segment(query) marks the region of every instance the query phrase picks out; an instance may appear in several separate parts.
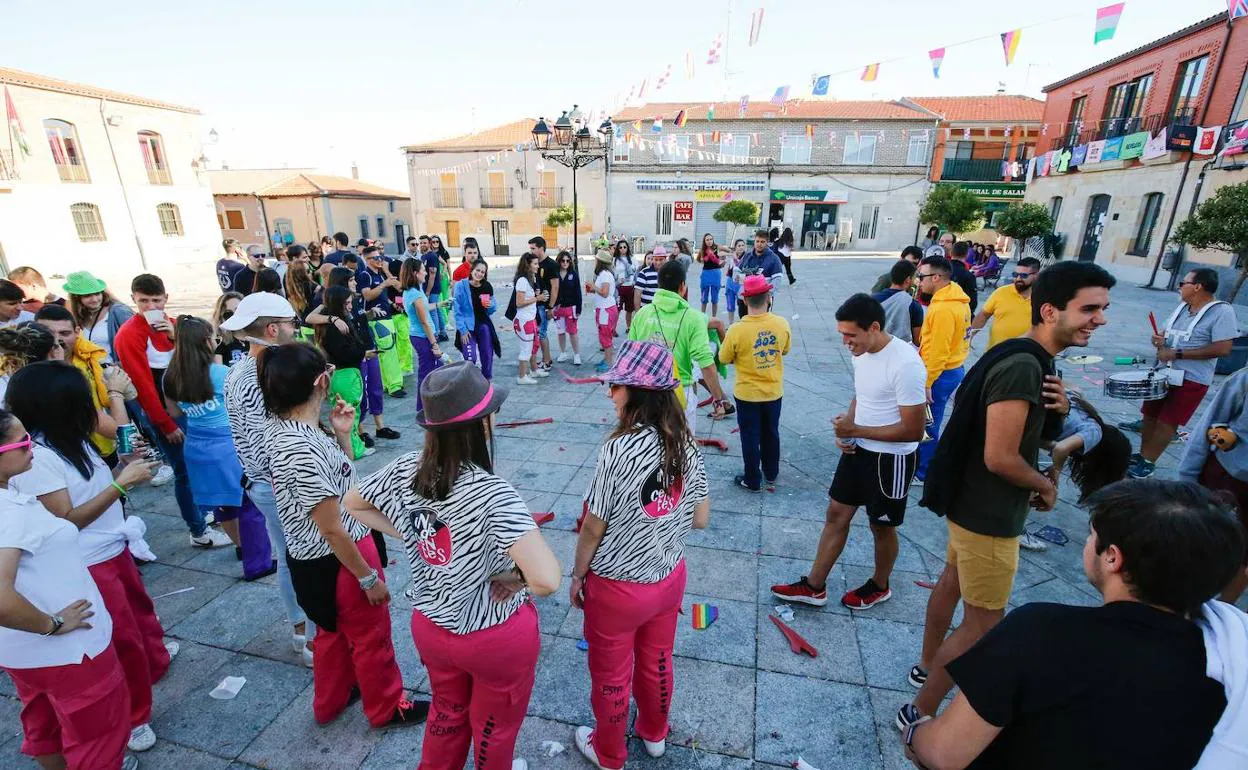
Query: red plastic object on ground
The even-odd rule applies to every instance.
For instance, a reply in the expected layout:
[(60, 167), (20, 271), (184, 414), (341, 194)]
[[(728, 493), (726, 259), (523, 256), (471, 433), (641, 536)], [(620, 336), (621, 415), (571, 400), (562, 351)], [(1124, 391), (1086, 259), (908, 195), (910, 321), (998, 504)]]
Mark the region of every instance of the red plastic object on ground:
[(800, 654), (804, 652), (813, 658), (818, 656), (817, 649), (790, 627), (778, 618), (773, 615), (768, 615), (769, 619), (775, 624), (788, 641), (792, 650), (796, 654)]
[(700, 437), (695, 439), (698, 445), (703, 446), (715, 447), (726, 453), (728, 450), (728, 445), (723, 439), (717, 438), (706, 438)]
[(555, 513), (551, 512), (543, 512), (541, 513), (533, 513), (532, 517), (539, 528), (555, 519)]

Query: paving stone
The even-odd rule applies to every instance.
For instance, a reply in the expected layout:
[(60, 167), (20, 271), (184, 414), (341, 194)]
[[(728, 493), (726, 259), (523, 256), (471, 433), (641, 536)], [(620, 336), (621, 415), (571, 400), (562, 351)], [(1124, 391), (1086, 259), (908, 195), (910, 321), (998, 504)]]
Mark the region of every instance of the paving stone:
[(894, 722), (896, 714), (901, 706), (911, 702), (915, 689), (908, 693), (891, 690), (868, 688), (879, 746), (885, 770), (912, 770), (915, 766), (905, 758), (901, 738), (901, 732), (896, 729)]
[[(800, 756), (815, 767), (854, 770), (881, 767), (881, 761), (869, 698), (865, 688), (789, 675), (760, 671), (757, 676), (758, 685), (755, 736), (755, 757), (766, 762), (790, 766)], [(817, 721), (818, 729), (812, 729), (811, 714), (828, 715)]]
[[(891, 598), (866, 610), (850, 611), (859, 617), (892, 620), (920, 625), (924, 625), (926, 608), (931, 590), (916, 585), (915, 581), (931, 582), (927, 574), (894, 570), (890, 580)], [(846, 565), (845, 569), (847, 590), (851, 590), (864, 584), (872, 576), (873, 568)]]
[(542, 653), (539, 661), (534, 689), (528, 713), (534, 715), (571, 724), (592, 725), (592, 714), (589, 703), (590, 683), (585, 654), (576, 648), (576, 639), (542, 635)]
[[(247, 747), (240, 760), (270, 770), (300, 770), (311, 767), (326, 768), (355, 768), (364, 760), (384, 732), (371, 728), (359, 702), (348, 706), (340, 716), (325, 725), (317, 725), (313, 716), (313, 687), (309, 684)], [(405, 731), (423, 732), (423, 727), (415, 725), (401, 728)]]
[(870, 618), (854, 617), (856, 632), (868, 686), (905, 691), (912, 690), (906, 678), (910, 668), (919, 661), (922, 648), (923, 625)]
[(271, 624), (275, 606), (280, 606), (276, 587), (239, 583), (228, 588), (215, 598), (167, 631), (176, 636), (215, 646), (240, 649)]
[(754, 555), (759, 549), (759, 517), (752, 514), (744, 514), (728, 511), (718, 511), (712, 508), (710, 525), (704, 529), (691, 531), (686, 541), (688, 545), (697, 547), (736, 551)]
[(795, 619), (788, 625), (810, 643), (817, 651), (817, 656), (813, 658), (804, 653), (794, 653), (785, 636), (769, 617), (773, 607), (761, 606), (757, 608), (758, 669), (860, 685), (865, 681), (853, 618), (795, 608)]
[(753, 599), (753, 580), (757, 570), (755, 554), (751, 554), (687, 546), (685, 552), (688, 574), (687, 591), (701, 595), (747, 602)]
[(179, 640), (180, 651), (164, 678), (153, 686), (153, 716), (157, 717), (187, 698), (207, 697), (207, 693), (219, 682), (221, 677), (213, 678), (219, 668), (235, 658), (231, 651), (199, 644), (186, 640)]
[(166, 740), (163, 735), (158, 735), (157, 743), (153, 748), (140, 755), (142, 768), (175, 768), (179, 770), (225, 770), (232, 766), (229, 760)]
[(754, 669), (680, 657), (674, 658), (675, 692), (669, 715), (671, 730), (668, 740), (670, 744), (698, 750), (747, 758), (753, 756), (753, 741), (755, 690)]
[(391, 602), (390, 611), (392, 634), (396, 660), (399, 666), (404, 687), (409, 690), (425, 693), (429, 693), (429, 682), (428, 675), (415, 646), (411, 633), (412, 608), (407, 601)]
[[(761, 606), (770, 607), (784, 603), (770, 594), (771, 585), (792, 583), (808, 574), (811, 564), (809, 560), (790, 559), (772, 556), (760, 556), (758, 569), (757, 600)], [(828, 604), (820, 608), (794, 603), (790, 605), (796, 610), (847, 615), (851, 612), (839, 603), (839, 597), (846, 591), (845, 574), (845, 566), (838, 564), (829, 573), (826, 586), (829, 598)]]
[(148, 594), (153, 598), (156, 613), (167, 631), (216, 598), (229, 588), (237, 585), (237, 581), (213, 574), (194, 571), (162, 564), (151, 564), (143, 567), (141, 571)]

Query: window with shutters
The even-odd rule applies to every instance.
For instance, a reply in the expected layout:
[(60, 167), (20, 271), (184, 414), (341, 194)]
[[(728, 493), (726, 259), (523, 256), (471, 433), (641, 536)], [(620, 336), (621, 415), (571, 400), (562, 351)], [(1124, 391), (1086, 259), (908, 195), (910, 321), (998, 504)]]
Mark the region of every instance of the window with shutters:
[(183, 236), (184, 234), (179, 210), (177, 205), (170, 203), (161, 203), (156, 208), (162, 232), (165, 236)]
[(667, 237), (671, 235), (672, 231), (673, 207), (673, 203), (669, 202), (665, 203), (657, 203), (655, 210), (655, 233), (656, 237)]
[(105, 241), (106, 237), (99, 209), (96, 205), (88, 203), (77, 203), (70, 206), (72, 218), (80, 241), (88, 242)]
[(90, 178), (75, 126), (71, 123), (57, 119), (44, 119), (43, 126), (61, 182), (89, 182)]

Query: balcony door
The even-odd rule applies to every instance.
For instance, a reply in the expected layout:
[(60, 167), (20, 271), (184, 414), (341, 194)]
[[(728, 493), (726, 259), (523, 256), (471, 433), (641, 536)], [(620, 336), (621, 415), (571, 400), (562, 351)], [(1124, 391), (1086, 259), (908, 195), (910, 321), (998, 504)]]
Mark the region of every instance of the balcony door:
[(1085, 233), (1079, 255), (1079, 261), (1095, 261), (1098, 252), (1111, 199), (1110, 195), (1100, 194), (1092, 197), (1090, 201), (1088, 217), (1085, 227)]
[(493, 245), (493, 254), (497, 256), (507, 256), (510, 254), (509, 249), (509, 224), (507, 220), (492, 220), (491, 225)]

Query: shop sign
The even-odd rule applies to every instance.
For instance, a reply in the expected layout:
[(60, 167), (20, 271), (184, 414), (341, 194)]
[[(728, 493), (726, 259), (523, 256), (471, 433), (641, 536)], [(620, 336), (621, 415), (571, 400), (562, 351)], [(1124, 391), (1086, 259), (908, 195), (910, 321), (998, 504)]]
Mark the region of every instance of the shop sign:
[(694, 192), (694, 199), (698, 202), (725, 202), (733, 200), (733, 191), (727, 190), (699, 190)]
[(960, 187), (985, 200), (1022, 200), (1025, 194), (1026, 183), (1020, 182), (942, 182), (938, 184)]
[(1147, 131), (1130, 134), (1124, 137), (1121, 152), (1119, 157), (1124, 160), (1137, 158), (1141, 157), (1145, 146), (1151, 137)]
[(636, 184), (636, 190), (678, 190), (697, 191), (701, 190), (716, 191), (734, 190), (751, 191), (761, 191), (765, 189), (766, 183), (764, 179), (750, 180), (718, 180), (714, 181), (682, 180), (637, 179)]
[(673, 208), (673, 221), (693, 222), (694, 205), (693, 201), (675, 201)]
[(796, 202), (824, 202), (828, 191), (823, 190), (798, 190), (772, 189), (770, 196), (771, 201)]

